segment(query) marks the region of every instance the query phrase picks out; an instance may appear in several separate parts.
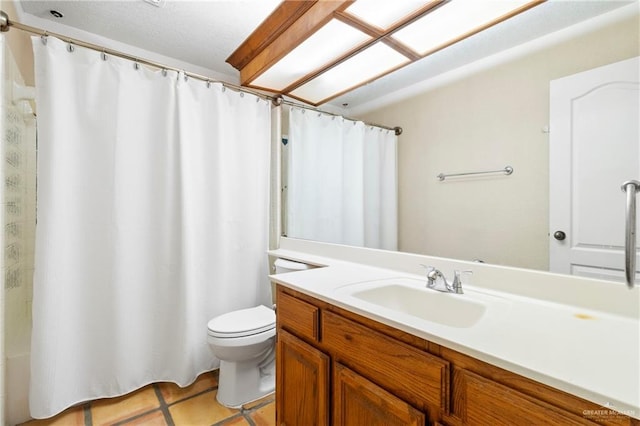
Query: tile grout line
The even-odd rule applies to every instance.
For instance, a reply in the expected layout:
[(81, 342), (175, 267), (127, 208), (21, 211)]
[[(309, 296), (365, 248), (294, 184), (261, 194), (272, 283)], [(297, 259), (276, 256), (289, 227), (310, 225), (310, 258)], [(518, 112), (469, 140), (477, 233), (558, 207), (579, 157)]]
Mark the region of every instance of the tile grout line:
[[(113, 426), (123, 425), (148, 415), (155, 412), (159, 410), (163, 414), (163, 418), (165, 419), (166, 426), (175, 426), (175, 424), (168, 408), (172, 404), (167, 404), (159, 388), (159, 382), (157, 383), (152, 383), (151, 385), (154, 391), (154, 393), (159, 404), (159, 406), (148, 410), (138, 414), (134, 415), (113, 423)], [(87, 426), (93, 426), (92, 424)]]
[[(246, 421), (246, 417), (243, 414), (242, 412), (239, 412), (235, 414), (218, 421), (212, 424), (211, 426), (222, 426), (226, 424), (229, 420), (235, 420), (233, 419), (244, 418)], [(253, 423), (249, 422), (250, 426), (255, 426)]]
[(251, 412), (275, 402), (275, 397), (273, 398), (269, 398), (263, 397), (264, 401), (248, 409), (243, 406), (242, 410), (244, 411)]
[(256, 412), (260, 409), (272, 403), (275, 403), (275, 398), (273, 399), (268, 399), (259, 404), (254, 406), (249, 409), (242, 407), (241, 412), (242, 415), (250, 426), (257, 426), (252, 417), (251, 416), (252, 413)]
[(153, 386), (156, 396), (160, 404), (160, 409), (165, 419), (167, 426), (175, 426), (175, 425), (168, 407), (169, 407), (164, 398), (159, 388), (158, 384), (154, 383)]
[(91, 403), (86, 403), (83, 408), (84, 420), (84, 425), (87, 426), (93, 426), (92, 416), (91, 409)]
[[(122, 425), (145, 416), (158, 410), (162, 412), (164, 418), (167, 426), (176, 426), (169, 409), (172, 406), (212, 391), (217, 389), (217, 386), (213, 386), (195, 394), (169, 403), (165, 401), (159, 386), (161, 382), (151, 383), (151, 385), (160, 406), (138, 414), (130, 416), (115, 423), (114, 426)], [(85, 424), (85, 426), (94, 426), (91, 422), (90, 424)]]
[(170, 407), (189, 400), (200, 396), (207, 393), (217, 390), (217, 386), (213, 386), (205, 389), (181, 399), (179, 399), (170, 403), (165, 403), (167, 407)]
[(161, 408), (156, 408), (149, 410), (123, 419), (110, 424), (113, 426), (123, 425), (128, 423), (132, 421), (132, 420), (136, 420), (152, 413), (155, 411), (159, 410)]
[(253, 420), (249, 414), (249, 411), (245, 412), (247, 413), (243, 412), (243, 416), (249, 425), (250, 426), (256, 426), (256, 425)]

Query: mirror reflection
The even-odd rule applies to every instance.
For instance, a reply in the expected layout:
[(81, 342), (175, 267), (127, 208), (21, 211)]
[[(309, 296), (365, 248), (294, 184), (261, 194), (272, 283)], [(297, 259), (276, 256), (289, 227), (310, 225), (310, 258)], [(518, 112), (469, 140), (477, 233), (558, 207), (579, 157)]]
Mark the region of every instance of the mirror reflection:
[(299, 238), (350, 245), (391, 250), (397, 250), (397, 138), (394, 131), (339, 117), (300, 108), (290, 108), (288, 142), (285, 148), (287, 169), (287, 215), (286, 234)]
[[(598, 132), (607, 143), (591, 150), (586, 142), (563, 159), (571, 178), (585, 169), (571, 169), (576, 162), (600, 164), (591, 176), (583, 175), (584, 185), (568, 196), (577, 201), (568, 208), (574, 212), (580, 205), (591, 212), (589, 222), (576, 216), (579, 223), (550, 223), (550, 199), (562, 184), (553, 170), (559, 160), (550, 145), (556, 143), (560, 130), (557, 123), (573, 123), (567, 118), (553, 117), (552, 87), (559, 81), (591, 70), (637, 57), (640, 52), (638, 16), (636, 12), (614, 20), (596, 19), (468, 65), (417, 86), (411, 95), (397, 101), (364, 109), (351, 115), (368, 122), (403, 127), (397, 146), (397, 249), (401, 251), (526, 268), (584, 275), (613, 280), (623, 280), (623, 259), (618, 251), (624, 244), (624, 196), (617, 181), (604, 189), (594, 183), (602, 175), (621, 177), (610, 171), (624, 169), (628, 179), (638, 179), (638, 67), (625, 88), (613, 87), (584, 103), (602, 107), (612, 95), (627, 90), (619, 110), (607, 116), (591, 116), (597, 109), (585, 111), (581, 129), (588, 133)], [(550, 258), (555, 248), (576, 245), (598, 245), (589, 256), (614, 257), (614, 267), (598, 264), (591, 270), (574, 263), (558, 268)], [(512, 175), (499, 173), (438, 179), (439, 174), (499, 170), (508, 165), (514, 168)], [(309, 237), (288, 228), (288, 237), (324, 240)], [(628, 124), (627, 130), (607, 133), (607, 129), (617, 129)], [(581, 100), (590, 89), (571, 96)], [(594, 235), (610, 234), (612, 239), (605, 241)], [(288, 217), (299, 212), (289, 204)], [(566, 238), (553, 238), (557, 231), (563, 232)], [(631, 159), (625, 166), (620, 166), (620, 158)], [(602, 124), (597, 130), (586, 125), (593, 123)], [(573, 98), (566, 98), (564, 103), (575, 104)], [(286, 182), (290, 189), (296, 182)], [(600, 191), (589, 194), (588, 189)]]

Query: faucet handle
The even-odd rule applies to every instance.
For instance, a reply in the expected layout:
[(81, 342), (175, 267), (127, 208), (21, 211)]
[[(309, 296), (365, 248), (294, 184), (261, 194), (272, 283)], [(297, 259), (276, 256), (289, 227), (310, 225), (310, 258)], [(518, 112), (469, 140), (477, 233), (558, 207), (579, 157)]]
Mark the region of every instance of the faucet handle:
[(473, 274), (473, 270), (454, 270), (454, 279), (452, 285), (453, 288), (455, 292), (459, 294), (463, 294), (462, 285), (461, 274), (464, 273), (469, 274)]
[(471, 270), (454, 270), (454, 282), (457, 281), (461, 282), (461, 274), (473, 274), (473, 271)]
[(435, 267), (429, 265), (421, 264), (419, 265), (424, 268), (426, 271), (427, 283), (427, 287), (432, 288), (435, 284), (435, 278), (433, 275), (434, 272), (437, 271)]
[(423, 264), (419, 264), (419, 266), (424, 267), (422, 268), (426, 269), (427, 273), (430, 272), (430, 271), (435, 269), (435, 267), (429, 265)]
[(436, 268), (432, 266), (424, 264), (420, 264), (420, 266), (424, 268), (426, 272), (427, 277), (435, 271), (436, 271)]

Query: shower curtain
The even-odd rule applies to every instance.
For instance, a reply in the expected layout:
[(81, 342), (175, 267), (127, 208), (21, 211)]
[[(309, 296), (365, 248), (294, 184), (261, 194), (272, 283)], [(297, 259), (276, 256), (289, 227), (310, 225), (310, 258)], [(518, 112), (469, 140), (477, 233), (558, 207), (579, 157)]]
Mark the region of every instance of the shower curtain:
[(271, 303), (267, 275), (270, 103), (257, 97), (185, 77), (183, 73), (148, 69), (132, 62), (68, 44), (57, 39), (33, 37), (36, 71), (39, 146), (38, 157), (38, 213), (34, 286), (30, 408), (33, 418), (46, 418), (80, 401), (124, 394), (151, 382), (170, 381), (186, 387), (198, 374), (218, 366), (207, 345), (207, 321), (230, 310)]
[(287, 235), (296, 238), (390, 250), (397, 250), (397, 137), (393, 131), (359, 122), (300, 108), (291, 108), (289, 114), (288, 157), (288, 170)]

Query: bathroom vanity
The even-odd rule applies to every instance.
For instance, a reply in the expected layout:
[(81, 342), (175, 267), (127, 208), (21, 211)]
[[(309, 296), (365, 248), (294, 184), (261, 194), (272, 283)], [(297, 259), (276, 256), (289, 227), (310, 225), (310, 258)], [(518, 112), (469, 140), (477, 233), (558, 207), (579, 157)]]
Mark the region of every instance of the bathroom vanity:
[(282, 286), (277, 287), (277, 425), (428, 425), (549, 425), (640, 424), (627, 416), (611, 413), (605, 408), (465, 355), (429, 341), (422, 339)]
[[(599, 356), (594, 348), (591, 355), (582, 352), (584, 348), (595, 347), (602, 335), (594, 335), (591, 343), (578, 344), (570, 342), (575, 348), (573, 354), (551, 337), (546, 339), (524, 324), (499, 326), (501, 320), (515, 321), (520, 310), (527, 311), (526, 300), (517, 295), (505, 305), (485, 303), (486, 310), (479, 319), (463, 318), (460, 322), (421, 327), (422, 318), (412, 323), (408, 316), (394, 316), (381, 300), (360, 304), (354, 300), (352, 288), (384, 288), (380, 283), (418, 280), (394, 271), (337, 263), (326, 268), (271, 277), (276, 284), (277, 326), (277, 362), (276, 397), (278, 425), (568, 425), (640, 425), (636, 403), (637, 360), (621, 357), (621, 365), (592, 365), (594, 378), (582, 377), (580, 364), (590, 364)], [(575, 309), (577, 317), (568, 320), (567, 324), (554, 320), (559, 330), (547, 329), (541, 320), (541, 334), (563, 334), (563, 328), (572, 321), (596, 324), (593, 333), (600, 333), (594, 311)], [(496, 332), (491, 338), (495, 352), (485, 350), (482, 344), (490, 327)], [(507, 309), (515, 316), (496, 317), (489, 311)], [(614, 377), (611, 384), (595, 370), (609, 370)], [(550, 317), (554, 318), (554, 310), (563, 308), (543, 302)], [(518, 353), (530, 353), (531, 363), (519, 362)], [(576, 328), (570, 332), (580, 339), (586, 331)], [(521, 330), (519, 339), (511, 341), (514, 327)], [(631, 322), (631, 328), (624, 332), (635, 331), (636, 324)], [(474, 289), (470, 288), (468, 298), (473, 299)], [(615, 369), (633, 367), (625, 373)], [(380, 309), (369, 309), (380, 302)], [(448, 297), (465, 297), (465, 295), (444, 295)], [(561, 373), (552, 373), (559, 365)], [(630, 403), (618, 400), (629, 397)], [(537, 361), (545, 367), (537, 369)], [(329, 280), (342, 277), (332, 284)], [(560, 358), (554, 366), (553, 358)], [(623, 397), (617, 399), (617, 390)]]

